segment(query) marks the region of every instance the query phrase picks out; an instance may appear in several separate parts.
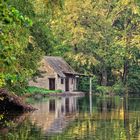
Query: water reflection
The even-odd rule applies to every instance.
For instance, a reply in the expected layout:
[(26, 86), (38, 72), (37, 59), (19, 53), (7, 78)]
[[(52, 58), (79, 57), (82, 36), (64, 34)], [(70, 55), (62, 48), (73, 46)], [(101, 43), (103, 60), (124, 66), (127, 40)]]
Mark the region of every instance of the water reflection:
[(89, 101), (90, 107), (89, 105), (90, 111), (90, 115), (92, 115), (92, 94), (89, 94)]
[[(34, 106), (39, 109), (32, 113), (21, 115), (22, 119), (18, 116), (17, 119), (12, 118), (10, 119), (6, 118), (6, 114), (4, 114), (4, 120), (2, 116), (0, 122), (1, 128), (8, 129), (4, 133), (0, 132), (0, 140), (71, 140), (75, 139), (84, 140), (140, 140), (140, 99), (114, 97), (110, 98), (105, 98), (97, 97), (90, 95), (89, 96), (80, 98), (78, 97), (71, 97), (51, 98), (44, 101), (44, 100), (35, 103)], [(5, 119), (8, 123), (8, 126), (4, 126)], [(15, 122), (12, 124), (8, 122)]]
[(30, 115), (30, 119), (32, 123), (37, 125), (38, 126), (42, 128), (45, 133), (55, 133), (62, 132), (65, 127), (72, 121), (73, 121), (77, 114), (77, 98), (75, 97), (71, 97), (67, 98), (63, 97), (62, 98), (52, 99), (48, 100), (48, 102), (40, 102), (34, 106), (39, 109), (38, 110), (34, 112)]
[[(1, 140), (1, 135), (3, 136), (7, 136), (7, 135), (10, 131), (12, 129), (18, 127), (18, 125), (21, 125), (26, 119), (29, 114), (27, 113), (23, 114), (17, 113), (0, 112), (0, 140)], [(5, 139), (7, 140), (6, 137)]]

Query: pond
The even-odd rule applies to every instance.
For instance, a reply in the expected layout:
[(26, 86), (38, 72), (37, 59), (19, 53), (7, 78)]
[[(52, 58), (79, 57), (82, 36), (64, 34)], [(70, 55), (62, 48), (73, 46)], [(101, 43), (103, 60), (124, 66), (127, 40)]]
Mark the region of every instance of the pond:
[(39, 109), (33, 112), (22, 114), (3, 112), (0, 113), (0, 140), (140, 140), (140, 98), (134, 98), (112, 97), (98, 97), (90, 95), (83, 97), (74, 96), (68, 97), (57, 97), (45, 98), (38, 100), (34, 100), (30, 99), (29, 102), (33, 102), (32, 103), (34, 107)]

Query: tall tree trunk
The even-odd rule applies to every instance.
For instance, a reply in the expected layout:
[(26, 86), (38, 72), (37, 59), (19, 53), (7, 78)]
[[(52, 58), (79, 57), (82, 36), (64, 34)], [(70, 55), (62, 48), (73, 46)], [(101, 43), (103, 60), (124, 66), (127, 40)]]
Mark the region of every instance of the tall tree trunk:
[(126, 83), (128, 71), (128, 61), (125, 61), (124, 64), (123, 70), (122, 81), (125, 85)]
[(107, 71), (105, 66), (104, 65), (101, 71), (101, 85), (103, 86), (107, 86)]

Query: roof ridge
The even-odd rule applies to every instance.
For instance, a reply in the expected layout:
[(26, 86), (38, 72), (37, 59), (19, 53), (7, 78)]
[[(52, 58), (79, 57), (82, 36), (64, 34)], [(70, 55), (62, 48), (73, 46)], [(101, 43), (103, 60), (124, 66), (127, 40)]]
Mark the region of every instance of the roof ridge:
[(62, 58), (63, 60), (63, 57), (59, 56), (43, 56), (46, 58)]

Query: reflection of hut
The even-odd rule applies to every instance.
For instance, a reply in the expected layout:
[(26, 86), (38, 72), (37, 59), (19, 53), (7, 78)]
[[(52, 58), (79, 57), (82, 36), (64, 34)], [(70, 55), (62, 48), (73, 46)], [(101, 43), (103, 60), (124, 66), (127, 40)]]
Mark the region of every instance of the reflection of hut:
[(31, 117), (31, 121), (36, 124), (40, 126), (44, 131), (46, 133), (51, 133), (62, 132), (62, 131), (68, 124), (68, 123), (74, 119), (76, 115), (77, 107), (76, 97), (71, 97), (67, 98), (63, 97), (59, 99), (51, 99), (47, 102), (42, 103), (38, 103), (38, 104), (34, 106), (40, 110), (38, 110), (32, 113)]

